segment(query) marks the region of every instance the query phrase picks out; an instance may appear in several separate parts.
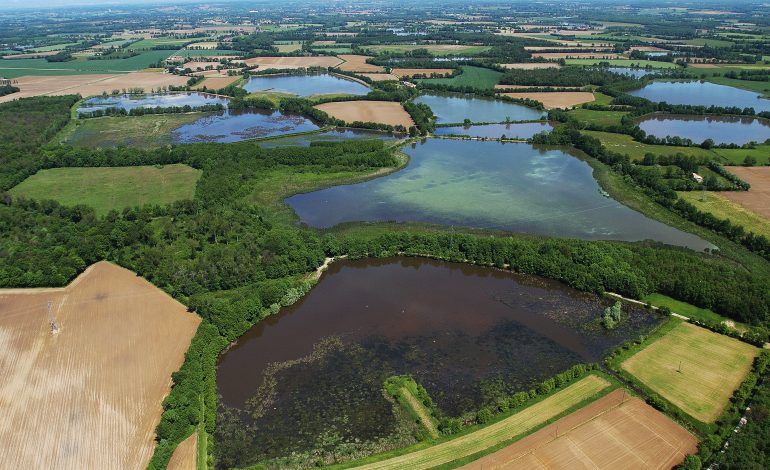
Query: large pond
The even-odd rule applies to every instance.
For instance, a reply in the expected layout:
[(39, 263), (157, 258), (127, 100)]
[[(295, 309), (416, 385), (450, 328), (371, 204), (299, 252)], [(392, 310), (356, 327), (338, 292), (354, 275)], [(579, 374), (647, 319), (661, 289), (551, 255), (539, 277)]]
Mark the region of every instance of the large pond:
[(712, 245), (696, 236), (681, 231), (651, 219), (603, 195), (587, 163), (559, 149), (541, 149), (525, 143), (512, 143), (430, 139), (403, 149), (411, 158), (407, 167), (390, 175), (358, 184), (344, 185), (290, 197), (286, 201), (298, 214), (302, 222), (314, 227), (328, 227), (345, 222), (360, 221), (411, 221), (458, 225), (566, 237), (636, 241), (648, 239), (702, 250)]
[(760, 98), (758, 93), (728, 86), (715, 84), (708, 82), (693, 81), (685, 82), (672, 82), (663, 81), (651, 83), (640, 89), (629, 92), (630, 95), (641, 97), (656, 102), (666, 102), (670, 104), (675, 104), (745, 108), (751, 107), (757, 112), (770, 111), (770, 99)]
[(538, 120), (543, 116), (543, 112), (521, 105), (491, 98), (482, 98), (456, 94), (424, 94), (415, 99), (415, 103), (422, 103), (428, 105), (433, 111), (437, 118), (437, 123), (463, 123), (465, 119), (469, 119), (473, 122), (503, 122), (508, 118), (514, 121)]
[(405, 136), (391, 133), (361, 129), (341, 128), (337, 128), (331, 130), (315, 133), (284, 137), (268, 140), (259, 144), (265, 148), (272, 148), (294, 146), (308, 147), (314, 142), (336, 142), (348, 140), (393, 140), (401, 138), (405, 138)]
[(85, 113), (112, 108), (123, 109), (127, 111), (138, 108), (171, 107), (181, 107), (185, 106), (198, 107), (206, 105), (211, 105), (220, 104), (226, 107), (228, 103), (228, 99), (224, 97), (203, 93), (193, 92), (186, 92), (184, 93), (129, 94), (119, 95), (114, 95), (103, 97), (96, 97), (85, 100), (77, 109), (78, 113)]
[(256, 110), (240, 111), (227, 110), (223, 112), (203, 117), (193, 123), (185, 124), (175, 129), (172, 133), (172, 142), (177, 143), (212, 142), (226, 143), (285, 134), (312, 131), (320, 128), (313, 121), (301, 115), (291, 114), (284, 114), (279, 111)]
[[(236, 409), (222, 410), (218, 424), (219, 439), (232, 466), (243, 467), (265, 459), (325, 447), (326, 452), (341, 445), (379, 451), (414, 443), (400, 428), (414, 426), (412, 419), (399, 418), (398, 409), (382, 395), (383, 380), (394, 374), (410, 374), (425, 387), (444, 415), (456, 416), (532, 386), (577, 363), (597, 361), (612, 348), (655, 325), (660, 319), (640, 309), (626, 310), (628, 317), (618, 328), (607, 332), (597, 321), (606, 303), (601, 299), (540, 278), (474, 266), (411, 258), (394, 259), (334, 262), (311, 292), (296, 304), (257, 324), (220, 358), (217, 383), (222, 404)], [(366, 446), (376, 440), (378, 446)]]
[(365, 95), (371, 91), (367, 86), (355, 81), (328, 74), (309, 74), (305, 75), (281, 75), (252, 77), (242, 86), (247, 92), (275, 92), (292, 94), (300, 96), (307, 96), (332, 94)]
[(716, 144), (727, 143), (732, 143), (741, 145), (752, 141), (757, 142), (763, 142), (770, 138), (770, 121), (749, 117), (725, 116), (694, 116), (672, 115), (655, 115), (643, 119), (639, 122), (638, 126), (648, 134), (661, 138), (668, 136), (677, 136), (689, 139), (696, 143), (700, 143), (707, 139), (712, 139)]
[(528, 123), (493, 124), (483, 125), (463, 126), (437, 127), (432, 134), (439, 135), (462, 135), (475, 137), (499, 139), (503, 137), (510, 139), (516, 138), (523, 139), (527, 139), (541, 132), (550, 132), (553, 128), (551, 124), (547, 122), (532, 122)]

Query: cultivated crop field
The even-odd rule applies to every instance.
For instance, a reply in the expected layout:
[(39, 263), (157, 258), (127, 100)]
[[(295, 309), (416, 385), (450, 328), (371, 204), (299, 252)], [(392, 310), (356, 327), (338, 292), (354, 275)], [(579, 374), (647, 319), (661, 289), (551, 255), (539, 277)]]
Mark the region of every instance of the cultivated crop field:
[(598, 394), (610, 385), (606, 380), (594, 375), (590, 375), (540, 402), (533, 405), (505, 419), (476, 431), (440, 444), (400, 456), (355, 468), (370, 470), (398, 468), (425, 469), (445, 464), (472, 455), (509, 440), (529, 431), (546, 421), (562, 413), (581, 402)]
[(58, 95), (79, 94), (84, 97), (120, 90), (134, 88), (141, 88), (148, 92), (154, 89), (170, 86), (181, 86), (187, 83), (188, 78), (176, 75), (156, 72), (134, 72), (125, 74), (99, 74), (56, 76), (25, 76), (18, 79), (17, 87), (21, 88), (19, 93), (0, 97), (0, 102), (25, 97), (44, 95)]
[(249, 66), (257, 65), (259, 70), (274, 69), (302, 68), (313, 67), (334, 67), (342, 63), (341, 59), (331, 56), (318, 56), (314, 57), (256, 57), (243, 60), (244, 63)]
[(499, 81), (503, 74), (494, 70), (479, 67), (469, 66), (463, 66), (461, 74), (451, 78), (445, 78), (425, 79), (421, 81), (424, 83), (429, 83), (456, 86), (469, 86), (482, 89), (488, 89), (493, 88)]
[(727, 192), (723, 193), (724, 197), (736, 203), (754, 213), (770, 221), (770, 167), (727, 167), (727, 169), (751, 185), (751, 189), (747, 192)]
[(66, 62), (48, 62), (44, 59), (20, 59), (0, 60), (0, 76), (7, 78), (15, 78), (28, 75), (54, 75), (108, 73), (116, 73), (136, 71), (146, 68), (172, 55), (174, 51), (163, 50), (159, 51), (147, 51), (133, 57), (121, 59), (89, 60), (82, 58)]
[(345, 61), (338, 66), (341, 70), (351, 72), (378, 73), (384, 72), (385, 68), (381, 66), (366, 63), (366, 59), (370, 58), (370, 56), (354, 55), (337, 55), (341, 59)]
[(379, 101), (370, 101), (361, 100), (357, 101), (337, 102), (325, 103), (314, 107), (332, 116), (348, 123), (358, 122), (372, 122), (390, 125), (402, 125), (407, 128), (415, 124), (399, 102)]
[[(100, 262), (90, 267), (67, 287), (59, 289), (0, 289), (0, 368), (3, 372), (0, 384), (0, 459), (18, 468), (99, 468), (145, 469), (153, 451), (155, 431), (162, 411), (161, 402), (170, 389), (172, 372), (178, 370), (200, 319), (166, 294), (132, 272), (106, 262)], [(52, 309), (59, 327), (59, 333), (52, 336), (47, 317), (47, 302), (52, 302)]]
[(181, 199), (192, 199), (197, 181), (202, 172), (185, 165), (173, 164), (159, 167), (155, 166), (66, 168), (58, 168), (43, 170), (30, 177), (11, 190), (11, 194), (40, 200), (45, 199), (53, 199), (64, 205), (84, 204), (93, 207), (98, 215), (103, 215), (114, 209), (119, 210), (123, 208), (151, 204), (165, 205)]
[(760, 352), (757, 348), (732, 338), (718, 334), (692, 324), (681, 322), (670, 331), (622, 363), (622, 368), (632, 374), (650, 388), (693, 417), (705, 423), (713, 422), (721, 413), (734, 391), (741, 383), (751, 368), (753, 359)]
[(638, 398), (629, 396), (622, 390), (618, 389), (510, 446), (462, 467), (466, 470), (477, 469), (482, 470), (512, 468), (583, 468), (606, 469), (624, 468), (669, 469), (681, 463), (686, 455), (695, 452), (697, 444), (696, 438), (679, 425)]
[(767, 202), (763, 203), (761, 195), (753, 194), (754, 190), (753, 186), (749, 192), (698, 192), (687, 191), (677, 192), (678, 196), (703, 211), (711, 213), (721, 219), (728, 219), (752, 232), (770, 237), (770, 218), (764, 216), (748, 207), (744, 207), (742, 199), (748, 199), (748, 204), (763, 204), (760, 209), (766, 207)]

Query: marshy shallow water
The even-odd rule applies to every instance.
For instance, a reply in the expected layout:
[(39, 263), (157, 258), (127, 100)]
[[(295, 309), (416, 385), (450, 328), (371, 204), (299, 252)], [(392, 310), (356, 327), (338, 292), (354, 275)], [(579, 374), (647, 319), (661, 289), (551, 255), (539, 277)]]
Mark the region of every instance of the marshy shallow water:
[(268, 137), (292, 133), (306, 132), (320, 129), (313, 121), (304, 116), (296, 114), (285, 114), (277, 110), (272, 111), (255, 109), (246, 111), (225, 110), (224, 112), (204, 116), (194, 122), (180, 126), (172, 132), (172, 143), (214, 142), (226, 143), (258, 138)]
[(603, 195), (589, 165), (562, 149), (534, 147), (530, 144), (451, 140), (447, 139), (429, 139), (404, 148), (410, 158), (409, 164), (400, 171), (362, 183), (338, 186), (286, 198), (285, 202), (295, 210), (301, 221), (312, 227), (325, 228), (346, 222), (369, 221), (424, 222), (587, 239), (607, 239), (631, 241), (650, 240), (702, 250), (713, 245), (698, 237), (649, 218)]
[(85, 100), (77, 109), (77, 113), (85, 113), (108, 109), (123, 109), (127, 111), (138, 108), (173, 107), (181, 107), (185, 106), (198, 107), (219, 104), (226, 107), (229, 99), (220, 96), (197, 92), (180, 92), (178, 93), (159, 93), (114, 95), (102, 97), (96, 97)]
[(732, 143), (740, 145), (748, 143), (752, 141), (761, 143), (770, 138), (770, 121), (751, 117), (727, 116), (704, 116), (670, 115), (661, 114), (644, 118), (638, 123), (639, 127), (649, 135), (653, 135), (659, 138), (663, 138), (667, 136), (677, 136), (689, 139), (698, 144), (707, 139), (712, 139), (716, 144), (727, 143)]
[[(468, 265), (413, 258), (394, 258), (378, 260), (342, 261), (333, 264), (310, 293), (294, 305), (257, 324), (220, 358), (217, 385), (224, 405), (240, 409), (240, 425), (246, 432), (241, 464), (318, 448), (333, 435), (336, 445), (351, 441), (408, 444), (400, 435), (398, 412), (382, 393), (383, 380), (392, 374), (410, 374), (426, 388), (444, 415), (455, 416), (492, 402), (498, 397), (527, 389), (576, 363), (597, 361), (613, 347), (655, 325), (660, 318), (640, 309), (627, 310), (627, 318), (616, 330), (605, 331), (596, 320), (609, 302), (541, 278)], [(232, 440), (233, 408), (219, 438)]]
[(371, 91), (369, 87), (356, 81), (339, 77), (331, 74), (285, 75), (259, 76), (251, 77), (242, 87), (250, 93), (259, 92), (287, 93), (305, 97), (306, 96), (335, 94), (358, 95), (365, 95)]

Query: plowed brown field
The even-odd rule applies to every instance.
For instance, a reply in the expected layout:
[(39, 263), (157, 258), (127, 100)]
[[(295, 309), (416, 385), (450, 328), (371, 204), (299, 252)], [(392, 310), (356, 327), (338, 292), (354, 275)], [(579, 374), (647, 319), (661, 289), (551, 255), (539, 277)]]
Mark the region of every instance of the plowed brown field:
[[(132, 272), (107, 262), (99, 262), (90, 267), (67, 287), (58, 289), (0, 289), (0, 456), (0, 461), (19, 469), (145, 469), (154, 449), (154, 432), (162, 411), (161, 402), (170, 390), (171, 373), (179, 369), (200, 319), (162, 291)], [(48, 323), (46, 303), (51, 301), (60, 329), (58, 334), (52, 335)]]
[(638, 469), (669, 469), (681, 463), (686, 455), (696, 451), (697, 441), (691, 434), (664, 415), (634, 397), (628, 398), (622, 390), (617, 390), (600, 399), (511, 445), (461, 468), (468, 470), (513, 468), (540, 469)]
[(197, 460), (197, 441), (198, 433), (195, 432), (178, 445), (174, 451), (170, 460), (167, 466), (167, 470), (196, 470)]
[(721, 193), (724, 197), (765, 218), (770, 220), (770, 167), (728, 167), (728, 170), (749, 183), (752, 186), (748, 192), (742, 191), (731, 191)]

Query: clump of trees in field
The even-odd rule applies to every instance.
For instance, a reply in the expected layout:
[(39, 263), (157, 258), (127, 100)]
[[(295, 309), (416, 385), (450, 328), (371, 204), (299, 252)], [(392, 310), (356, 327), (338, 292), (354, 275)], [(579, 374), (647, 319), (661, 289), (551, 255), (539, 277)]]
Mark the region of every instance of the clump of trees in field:
[(602, 314), (601, 323), (603, 327), (609, 330), (614, 329), (620, 322), (622, 318), (622, 310), (620, 301), (616, 301), (613, 305), (605, 308)]

